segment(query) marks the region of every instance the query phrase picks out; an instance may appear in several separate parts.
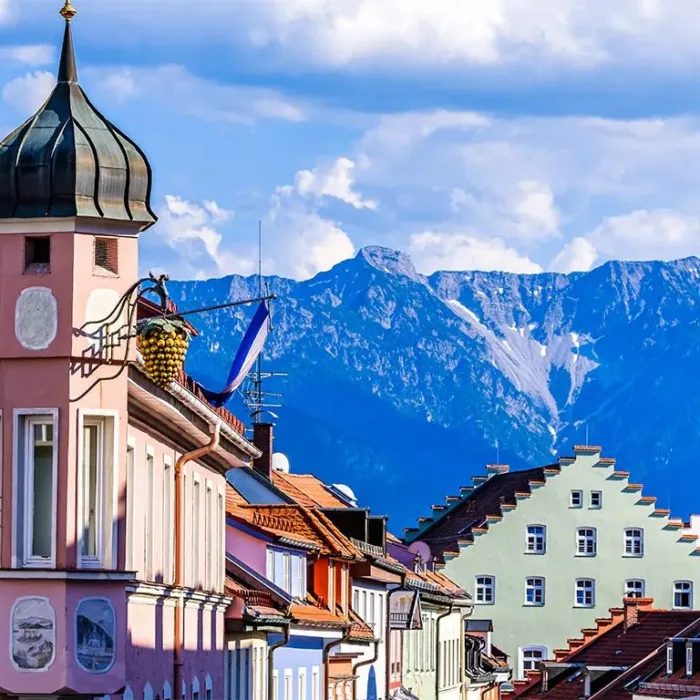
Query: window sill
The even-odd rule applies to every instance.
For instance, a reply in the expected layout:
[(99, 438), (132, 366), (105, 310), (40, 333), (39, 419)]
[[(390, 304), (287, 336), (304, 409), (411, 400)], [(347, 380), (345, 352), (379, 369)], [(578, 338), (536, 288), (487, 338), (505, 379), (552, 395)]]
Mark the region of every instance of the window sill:
[(622, 558), (639, 559), (643, 558), (644, 554), (628, 554), (626, 553), (622, 555)]
[(527, 551), (527, 550), (523, 553), (526, 555), (541, 555), (539, 556), (546, 554), (546, 550), (540, 551)]
[(595, 604), (574, 604), (573, 608), (578, 609), (591, 609), (595, 608)]
[(577, 553), (576, 552), (575, 557), (584, 558), (595, 558), (597, 555), (597, 553), (591, 553), (593, 554), (585, 553)]
[(474, 605), (485, 606), (491, 606), (495, 604), (495, 602), (480, 602), (476, 601), (475, 600)]
[(526, 603), (528, 602), (524, 603), (522, 607), (529, 608), (541, 608), (545, 606), (545, 604), (543, 603)]

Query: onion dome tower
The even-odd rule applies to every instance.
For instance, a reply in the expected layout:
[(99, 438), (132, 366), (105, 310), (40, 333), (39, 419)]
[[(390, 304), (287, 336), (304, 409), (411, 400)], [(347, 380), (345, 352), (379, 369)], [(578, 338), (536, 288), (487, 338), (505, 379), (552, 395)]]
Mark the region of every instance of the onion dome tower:
[(47, 100), (37, 113), (0, 143), (0, 219), (25, 219), (73, 217), (84, 217), (136, 223), (145, 228), (155, 223), (156, 218), (150, 206), (152, 175), (148, 161), (139, 147), (95, 109), (79, 84), (70, 23), (77, 12), (67, 0), (61, 12), (66, 24), (56, 86)]

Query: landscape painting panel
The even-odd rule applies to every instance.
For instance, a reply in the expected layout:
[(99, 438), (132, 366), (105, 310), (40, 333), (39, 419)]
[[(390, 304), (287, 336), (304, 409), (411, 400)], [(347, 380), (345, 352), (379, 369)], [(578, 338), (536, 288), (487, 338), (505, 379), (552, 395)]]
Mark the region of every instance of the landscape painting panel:
[(11, 656), (13, 663), (18, 670), (31, 672), (44, 671), (53, 663), (55, 656), (55, 612), (48, 599), (39, 597), (26, 597), (17, 599), (13, 608), (11, 624), (12, 643), (11, 650)]
[(110, 669), (114, 662), (115, 656), (115, 611), (109, 600), (98, 598), (92, 598), (81, 601), (76, 612), (76, 629), (77, 659), (80, 666), (90, 673), (103, 673)]

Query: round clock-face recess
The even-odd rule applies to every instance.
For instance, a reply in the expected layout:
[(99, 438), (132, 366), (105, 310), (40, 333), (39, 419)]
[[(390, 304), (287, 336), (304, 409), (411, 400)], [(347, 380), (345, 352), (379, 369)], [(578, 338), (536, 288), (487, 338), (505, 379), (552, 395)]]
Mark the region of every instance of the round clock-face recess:
[(25, 349), (38, 351), (47, 349), (56, 337), (57, 331), (57, 302), (50, 289), (43, 287), (32, 287), (23, 290), (17, 300), (15, 311), (15, 332), (17, 340)]

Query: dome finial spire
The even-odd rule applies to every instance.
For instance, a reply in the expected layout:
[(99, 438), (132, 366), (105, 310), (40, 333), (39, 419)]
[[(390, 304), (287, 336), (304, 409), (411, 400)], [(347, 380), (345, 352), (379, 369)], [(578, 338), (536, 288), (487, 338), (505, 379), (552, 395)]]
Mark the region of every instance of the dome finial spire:
[(65, 0), (65, 5), (60, 11), (61, 16), (69, 23), (76, 14), (77, 14), (77, 10), (73, 7), (70, 0)]
[(60, 61), (58, 73), (58, 82), (78, 83), (77, 69), (73, 44), (71, 25), (71, 20), (78, 13), (71, 4), (71, 0), (65, 0), (65, 4), (60, 13), (66, 21), (65, 31)]

